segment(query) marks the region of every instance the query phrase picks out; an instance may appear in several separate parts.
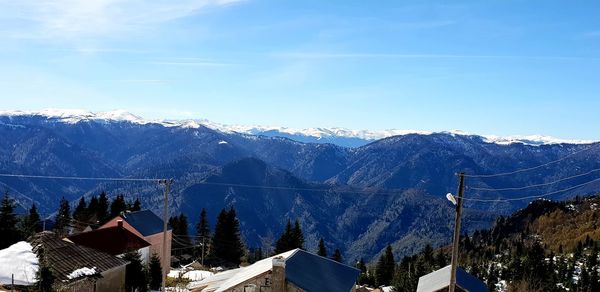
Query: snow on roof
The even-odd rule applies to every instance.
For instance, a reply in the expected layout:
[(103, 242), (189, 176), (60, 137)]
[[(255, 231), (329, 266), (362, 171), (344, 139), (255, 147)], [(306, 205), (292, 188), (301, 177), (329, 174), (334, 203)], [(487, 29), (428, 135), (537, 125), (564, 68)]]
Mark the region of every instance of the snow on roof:
[[(422, 292), (437, 291), (450, 286), (451, 266), (449, 265), (445, 267), (420, 277), (418, 283), (417, 292)], [(484, 283), (479, 279), (469, 274), (461, 268), (457, 266), (456, 279), (456, 284), (464, 290), (474, 292), (487, 292), (489, 291), (485, 283)]]
[(253, 278), (258, 275), (268, 272), (272, 269), (273, 258), (280, 257), (286, 259), (293, 255), (299, 249), (295, 249), (290, 251), (286, 252), (258, 261), (252, 265), (219, 273), (202, 281), (193, 283), (188, 285), (188, 289), (200, 287), (206, 287), (201, 291), (206, 292), (218, 292), (225, 291), (228, 289)]
[(28, 242), (22, 241), (12, 245), (7, 248), (0, 251), (0, 284), (10, 284), (12, 275), (14, 275), (14, 283), (17, 285), (23, 285), (25, 286), (34, 284), (36, 282), (35, 275), (38, 269), (38, 259), (36, 255), (32, 250), (32, 246)]
[(192, 281), (201, 281), (205, 279), (214, 275), (215, 274), (209, 271), (195, 270), (187, 272), (184, 275), (183, 273), (183, 278), (186, 278)]
[(195, 270), (187, 271), (184, 269), (173, 269), (171, 270), (170, 270), (167, 276), (173, 278), (177, 278), (181, 277), (187, 279), (188, 279), (193, 282), (196, 282), (201, 281), (205, 279), (214, 275), (214, 273), (209, 271), (203, 270)]
[(73, 271), (68, 275), (67, 276), (68, 279), (74, 279), (85, 276), (90, 276), (94, 275), (98, 273), (96, 269), (96, 267), (91, 268), (83, 267), (84, 268), (80, 268)]

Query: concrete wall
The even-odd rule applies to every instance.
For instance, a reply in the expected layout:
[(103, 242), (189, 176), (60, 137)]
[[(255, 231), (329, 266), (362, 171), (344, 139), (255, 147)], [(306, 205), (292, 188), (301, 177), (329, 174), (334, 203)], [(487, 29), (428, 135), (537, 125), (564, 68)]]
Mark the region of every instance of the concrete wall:
[(124, 292), (125, 288), (126, 266), (124, 265), (119, 267), (106, 271), (102, 274), (103, 278), (99, 279), (96, 283), (96, 292), (112, 292), (110, 291), (119, 292)]
[(272, 278), (273, 274), (269, 271), (237, 285), (225, 291), (230, 292), (304, 292), (304, 290), (300, 288), (289, 282), (284, 283), (285, 288), (278, 288), (274, 286), (274, 279)]
[[(274, 292), (277, 290), (273, 290), (272, 283), (272, 274), (270, 271), (259, 275), (249, 280), (239, 284), (227, 290), (228, 292)], [(252, 291), (252, 287), (254, 290)]]
[(157, 254), (161, 261), (161, 265), (164, 276), (167, 275), (170, 268), (171, 249), (172, 231), (168, 229), (167, 234), (167, 239), (166, 243), (167, 253), (166, 259), (162, 259), (163, 237), (163, 233), (159, 233), (143, 238), (151, 244), (149, 251), (150, 255)]

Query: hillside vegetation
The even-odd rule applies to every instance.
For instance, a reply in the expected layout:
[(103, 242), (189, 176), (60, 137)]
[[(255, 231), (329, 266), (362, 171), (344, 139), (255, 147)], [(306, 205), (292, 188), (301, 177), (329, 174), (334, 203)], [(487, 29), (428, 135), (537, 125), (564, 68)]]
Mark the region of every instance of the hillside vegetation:
[[(486, 282), (491, 291), (600, 291), (599, 275), (600, 233), (597, 227), (600, 222), (600, 195), (584, 198), (578, 197), (571, 201), (559, 202), (544, 200), (538, 200), (531, 203), (525, 208), (516, 212), (510, 216), (498, 218), (493, 227), (486, 230), (478, 230), (470, 236), (464, 236), (461, 240), (459, 265)], [(428, 246), (416, 255), (404, 257), (396, 267), (395, 275), (392, 282), (398, 291), (415, 291), (419, 277), (449, 264), (450, 246), (435, 250)]]

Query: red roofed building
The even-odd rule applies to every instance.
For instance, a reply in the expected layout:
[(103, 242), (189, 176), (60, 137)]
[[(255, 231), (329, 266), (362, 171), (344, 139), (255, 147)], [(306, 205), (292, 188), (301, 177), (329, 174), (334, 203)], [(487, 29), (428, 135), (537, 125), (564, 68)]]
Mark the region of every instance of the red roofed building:
[(72, 235), (67, 239), (77, 244), (91, 248), (113, 255), (120, 255), (132, 250), (136, 250), (142, 254), (142, 259), (147, 260), (149, 252), (149, 247), (151, 244), (135, 233), (127, 229), (123, 225), (123, 221), (119, 221), (117, 225), (105, 228), (85, 232)]
[(170, 269), (171, 247), (172, 232), (170, 226), (167, 231), (166, 246), (167, 255), (163, 260), (163, 235), (164, 221), (150, 210), (141, 210), (143, 211), (131, 212), (126, 212), (112, 219), (100, 227), (99, 230), (117, 226), (119, 221), (122, 221), (123, 227), (141, 237), (150, 244), (148, 253), (143, 260), (148, 263), (150, 255), (155, 254), (160, 258), (162, 270), (165, 278)]

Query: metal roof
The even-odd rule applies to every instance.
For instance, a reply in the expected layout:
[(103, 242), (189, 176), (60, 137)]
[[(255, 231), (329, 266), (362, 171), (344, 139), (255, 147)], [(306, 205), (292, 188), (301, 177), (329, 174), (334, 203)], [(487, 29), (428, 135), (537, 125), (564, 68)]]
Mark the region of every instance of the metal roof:
[(202, 292), (220, 292), (225, 291), (260, 275), (271, 271), (273, 266), (273, 258), (278, 257), (285, 259), (285, 268), (286, 280), (308, 292), (317, 291), (334, 291), (347, 292), (351, 290), (360, 272), (358, 269), (339, 263), (328, 258), (319, 256), (299, 249), (294, 249), (259, 261), (249, 266), (227, 271), (213, 275), (199, 282), (190, 284), (187, 289), (202, 288)]
[(301, 288), (306, 291), (311, 292), (325, 291), (334, 292), (338, 291), (343, 292), (348, 292), (355, 284), (357, 277), (359, 276), (360, 270), (332, 260), (328, 258), (319, 256), (302, 250), (298, 250), (285, 261), (285, 266), (286, 280)]
[[(450, 283), (451, 267), (449, 264), (448, 266), (423, 276), (419, 278), (417, 289), (417, 292), (429, 292), (438, 291), (449, 286)], [(465, 291), (470, 292), (489, 292), (488, 288), (486, 284), (477, 278), (471, 275), (459, 267), (457, 267), (456, 280), (459, 287)]]
[(50, 268), (54, 276), (61, 281), (71, 281), (67, 276), (74, 271), (81, 268), (94, 268), (101, 273), (120, 266), (127, 265), (127, 261), (97, 250), (83, 246), (78, 245), (59, 238), (52, 232), (45, 231), (36, 234), (30, 240), (34, 253), (43, 248), (45, 257)]
[[(157, 233), (163, 232), (164, 225), (164, 221), (158, 216), (150, 210), (141, 210), (143, 211), (132, 212), (128, 212), (121, 215), (122, 218), (144, 236), (144, 237), (153, 235)], [(167, 229), (171, 230), (170, 225)]]

